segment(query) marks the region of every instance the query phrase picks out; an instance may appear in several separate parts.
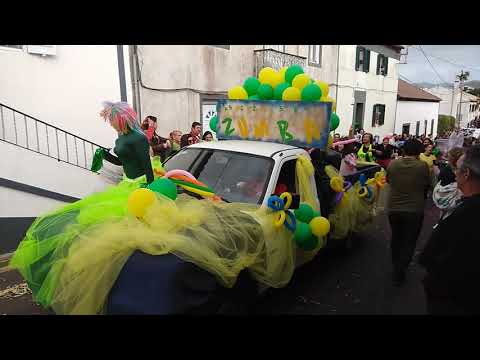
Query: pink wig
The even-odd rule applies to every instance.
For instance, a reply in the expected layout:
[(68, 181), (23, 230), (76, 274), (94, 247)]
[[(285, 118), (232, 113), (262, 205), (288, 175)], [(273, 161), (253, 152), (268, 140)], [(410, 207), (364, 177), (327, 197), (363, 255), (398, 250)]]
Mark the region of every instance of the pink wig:
[(106, 122), (109, 121), (112, 125), (115, 124), (118, 129), (124, 134), (128, 133), (130, 130), (139, 132), (143, 134), (140, 128), (140, 126), (137, 120), (137, 114), (133, 108), (126, 102), (115, 102), (104, 101), (103, 104), (104, 108), (99, 115), (104, 118)]

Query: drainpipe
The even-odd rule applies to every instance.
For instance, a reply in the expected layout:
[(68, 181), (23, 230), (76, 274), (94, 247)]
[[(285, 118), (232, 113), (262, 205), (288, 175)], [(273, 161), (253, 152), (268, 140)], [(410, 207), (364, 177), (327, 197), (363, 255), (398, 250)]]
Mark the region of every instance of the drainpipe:
[(138, 61), (137, 50), (137, 45), (129, 45), (130, 70), (133, 89), (132, 93), (133, 97), (133, 105), (139, 115), (139, 119), (142, 119), (142, 113), (140, 93), (139, 82), (138, 70), (138, 66), (137, 61)]

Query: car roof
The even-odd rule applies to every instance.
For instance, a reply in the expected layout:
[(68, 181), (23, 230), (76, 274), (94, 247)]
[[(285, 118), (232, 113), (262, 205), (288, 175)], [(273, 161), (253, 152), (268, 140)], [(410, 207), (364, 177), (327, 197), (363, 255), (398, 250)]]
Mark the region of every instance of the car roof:
[(219, 140), (221, 141), (203, 142), (191, 145), (188, 148), (201, 148), (230, 151), (246, 153), (261, 156), (270, 157), (277, 152), (291, 150), (304, 150), (290, 145), (277, 143), (260, 141), (238, 140)]

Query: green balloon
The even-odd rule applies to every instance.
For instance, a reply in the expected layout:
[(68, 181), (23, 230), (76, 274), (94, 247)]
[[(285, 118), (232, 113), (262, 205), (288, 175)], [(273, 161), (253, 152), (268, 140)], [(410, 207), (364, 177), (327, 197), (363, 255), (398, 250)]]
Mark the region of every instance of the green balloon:
[(217, 132), (218, 120), (218, 118), (219, 117), (215, 116), (210, 119), (209, 125), (212, 130), (212, 131)]
[(257, 94), (260, 99), (265, 100), (269, 100), (273, 98), (273, 89), (271, 85), (267, 84), (262, 84), (258, 87), (257, 92)]
[(316, 217), (320, 217), (321, 215), (319, 211), (314, 211), (313, 214), (312, 219)]
[(340, 120), (337, 114), (332, 112), (331, 114), (330, 121), (330, 131), (333, 131), (338, 128), (340, 121)]
[(317, 101), (321, 98), (322, 94), (321, 88), (316, 84), (309, 84), (302, 89), (301, 96), (303, 101)]
[(292, 65), (286, 70), (285, 75), (285, 80), (290, 84), (291, 84), (293, 80), (297, 75), (305, 73), (302, 67), (298, 65)]
[(250, 95), (248, 99), (251, 100), (260, 100), (259, 96), (257, 95), (252, 95), (251, 97)]
[(246, 90), (249, 96), (254, 95), (257, 93), (257, 90), (260, 85), (260, 81), (255, 77), (250, 77), (246, 79), (243, 85), (244, 89)]
[(278, 100), (282, 100), (282, 96), (284, 91), (291, 85), (285, 82), (276, 86), (274, 90), (274, 99)]
[(315, 235), (311, 234), (313, 235), (311, 236), (303, 242), (298, 245), (301, 249), (307, 251), (311, 251), (318, 247), (319, 243), (319, 240)]
[(312, 237), (312, 233), (309, 225), (310, 224), (299, 221), (296, 222), (296, 227), (294, 235), (294, 240), (297, 245), (301, 248), (303, 248), (304, 247), (306, 243), (308, 243), (310, 238)]
[(170, 179), (164, 178), (159, 178), (149, 184), (147, 188), (153, 191), (161, 194), (171, 199), (171, 200), (175, 200), (177, 197), (177, 189), (175, 183), (173, 183)]
[(309, 223), (313, 217), (314, 211), (312, 207), (306, 203), (301, 203), (299, 207), (299, 208), (294, 211), (296, 219), (300, 221), (300, 222)]

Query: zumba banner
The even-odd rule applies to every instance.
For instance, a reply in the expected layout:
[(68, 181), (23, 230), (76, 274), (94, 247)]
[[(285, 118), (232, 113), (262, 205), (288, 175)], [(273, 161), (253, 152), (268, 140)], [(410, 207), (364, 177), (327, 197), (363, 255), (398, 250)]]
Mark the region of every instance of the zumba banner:
[(329, 132), (329, 122), (332, 104), (328, 102), (280, 101), (219, 100), (217, 104), (217, 135), (218, 139), (240, 139), (283, 143), (295, 146), (304, 147), (326, 148)]

